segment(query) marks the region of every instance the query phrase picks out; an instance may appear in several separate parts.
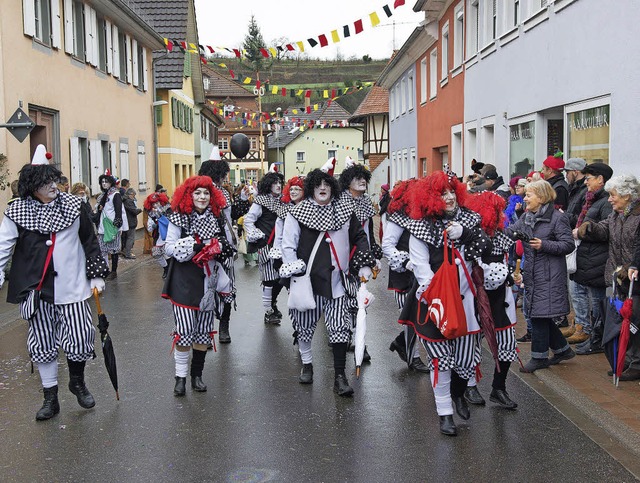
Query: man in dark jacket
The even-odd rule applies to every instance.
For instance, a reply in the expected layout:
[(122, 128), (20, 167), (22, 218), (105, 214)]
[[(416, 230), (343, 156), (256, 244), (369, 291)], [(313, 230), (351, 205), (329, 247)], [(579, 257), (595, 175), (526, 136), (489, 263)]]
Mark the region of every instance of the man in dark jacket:
[(493, 170), (485, 171), (484, 177), (485, 181), (484, 186), (486, 191), (491, 191), (497, 194), (507, 201), (511, 194), (509, 186), (504, 182), (503, 177), (498, 175), (497, 171)]
[(567, 210), (566, 212), (569, 218), (572, 229), (576, 227), (577, 220), (580, 213), (585, 202), (585, 198), (587, 190), (587, 186), (585, 183), (585, 176), (582, 171), (586, 166), (586, 161), (581, 158), (570, 158), (566, 163), (564, 168), (566, 179), (569, 185), (569, 198)]
[(555, 207), (564, 211), (567, 211), (569, 196), (569, 187), (564, 177), (563, 169), (565, 168), (565, 164), (563, 160), (554, 156), (548, 156), (543, 163), (541, 172), (545, 180), (551, 184), (556, 193)]
[[(568, 343), (579, 343), (577, 354), (585, 355), (602, 352), (602, 348), (592, 346), (590, 340), (594, 321), (600, 316), (600, 303), (606, 296), (606, 285), (604, 276), (605, 268), (608, 257), (609, 245), (608, 241), (591, 241), (583, 240), (577, 248), (577, 271), (570, 276), (570, 287), (572, 302), (575, 313), (575, 322), (576, 332), (568, 339)], [(586, 221), (598, 223), (608, 217), (612, 211), (611, 205), (608, 201), (608, 194), (604, 189), (604, 185), (613, 175), (612, 169), (604, 163), (592, 163), (584, 168), (583, 172), (587, 191), (584, 204), (573, 231), (574, 239), (577, 239), (578, 228)]]
[(128, 188), (123, 199), (123, 204), (126, 212), (129, 228), (130, 229), (123, 233), (123, 238), (122, 242), (124, 259), (134, 259), (136, 258), (132, 251), (135, 240), (135, 235), (137, 224), (137, 216), (143, 211), (137, 207), (135, 197), (137, 192), (132, 188)]

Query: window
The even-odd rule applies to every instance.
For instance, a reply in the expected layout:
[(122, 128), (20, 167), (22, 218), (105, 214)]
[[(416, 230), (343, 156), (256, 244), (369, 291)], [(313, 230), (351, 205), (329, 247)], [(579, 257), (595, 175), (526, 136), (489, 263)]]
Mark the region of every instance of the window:
[(407, 109), (406, 95), (407, 87), (407, 82), (406, 78), (402, 78), (401, 85), (401, 89), (400, 93), (401, 99), (401, 109), (402, 114), (405, 114)]
[(479, 48), (479, 32), (480, 28), (479, 17), (479, 4), (478, 0), (467, 0), (469, 1), (467, 29), (467, 58), (471, 57), (477, 53)]
[(224, 137), (220, 137), (222, 138), (219, 138), (219, 149), (222, 151), (228, 151), (229, 147), (228, 144), (229, 138)]
[(84, 20), (85, 53), (85, 61), (96, 67), (97, 67), (99, 58), (98, 51), (98, 41), (97, 18), (97, 14), (95, 10), (87, 4), (83, 4)]
[(462, 64), (464, 57), (464, 6), (462, 2), (456, 6), (454, 16), (455, 20), (454, 29), (454, 50), (453, 67), (456, 68)]
[(589, 163), (596, 162), (603, 162), (609, 165), (610, 135), (610, 106), (590, 103), (568, 108), (566, 117), (568, 153), (567, 157), (581, 157)]
[(497, 34), (497, 0), (492, 0), (492, 5), (491, 26), (491, 30), (492, 34), (491, 38), (492, 40), (496, 38)]
[(137, 46), (137, 64), (138, 90), (146, 90), (146, 86), (144, 81), (145, 75), (146, 64), (145, 60), (144, 49), (139, 43)]
[(119, 67), (119, 78), (125, 82), (127, 78), (128, 67), (127, 69), (128, 48), (125, 34), (122, 32), (118, 32), (118, 60), (117, 60)]
[(101, 71), (106, 72), (107, 70), (107, 54), (108, 56), (107, 45), (106, 22), (104, 18), (98, 15), (97, 20), (97, 45), (98, 53), (97, 66)]
[(520, 0), (514, 0), (513, 5), (513, 10), (512, 15), (513, 13), (513, 25), (516, 26), (520, 23), (520, 12), (521, 4)]
[(85, 61), (85, 33), (83, 5), (80, 1), (74, 0), (65, 0), (64, 4), (65, 38), (65, 51), (83, 62)]
[[(477, 155), (477, 140), (476, 131), (475, 127), (468, 127), (467, 130), (465, 144), (466, 151), (466, 155), (467, 159), (471, 160), (472, 159), (476, 159)], [(471, 123), (471, 125), (475, 125), (475, 123)]]
[(462, 125), (459, 124), (455, 126), (452, 126), (451, 130), (452, 132), (451, 149), (450, 158), (451, 169), (460, 175), (463, 173), (462, 141)]
[(518, 25), (520, 20), (520, 0), (503, 0), (503, 19), (501, 23), (504, 25), (504, 31), (508, 31)]
[(128, 140), (121, 140), (120, 145), (120, 171), (122, 178), (130, 179), (129, 151)]
[(448, 62), (449, 52), (449, 24), (448, 22), (442, 27), (441, 46), (441, 80), (447, 79), (449, 70)]
[(408, 109), (409, 111), (413, 110), (414, 104), (414, 80), (413, 73), (412, 71), (409, 75), (408, 79), (407, 88), (407, 103)]
[(34, 37), (46, 45), (51, 45), (51, 17), (50, 4), (49, 0), (34, 0), (35, 19), (35, 33)]
[(142, 192), (146, 191), (147, 187), (146, 172), (146, 156), (145, 145), (143, 141), (138, 141), (137, 151), (138, 169), (138, 191)]
[(509, 146), (509, 167), (510, 177), (519, 176), (525, 177), (534, 168), (535, 150), (535, 121), (531, 120), (512, 125), (509, 128), (510, 137)]
[(71, 183), (81, 182), (91, 187), (91, 165), (89, 159), (88, 140), (84, 137), (71, 137), (70, 142), (71, 178)]
[(101, 140), (99, 145), (100, 145), (101, 154), (102, 162), (102, 170), (103, 174), (108, 168), (112, 173), (113, 175), (117, 176), (116, 164), (112, 163), (110, 149), (109, 140)]
[(494, 125), (492, 124), (490, 125), (484, 125), (482, 128), (482, 162), (491, 164), (495, 164), (495, 160), (494, 135)]
[(426, 57), (421, 60), (420, 65), (420, 101), (423, 105), (427, 100), (427, 59)]
[(429, 83), (430, 95), (430, 99), (435, 99), (437, 92), (437, 61), (438, 63), (437, 54), (437, 49), (433, 49), (430, 54), (429, 65), (429, 77), (430, 81)]
[(337, 150), (333, 149), (327, 151), (327, 159), (336, 158), (337, 156)]
[(296, 162), (298, 163), (302, 163), (306, 162), (306, 156), (304, 151), (297, 151), (296, 154)]
[(203, 77), (203, 84), (204, 90), (209, 90), (210, 86), (210, 79), (207, 77)]

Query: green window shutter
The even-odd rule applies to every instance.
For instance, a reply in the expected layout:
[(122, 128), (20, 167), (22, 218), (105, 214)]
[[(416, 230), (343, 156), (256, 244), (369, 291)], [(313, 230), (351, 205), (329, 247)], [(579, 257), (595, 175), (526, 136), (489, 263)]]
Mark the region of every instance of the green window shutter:
[(172, 124), (174, 128), (178, 128), (178, 115), (177, 102), (175, 98), (171, 98), (172, 118)]
[(191, 54), (185, 51), (183, 76), (186, 77), (191, 77)]
[(156, 125), (161, 126), (162, 124), (162, 106), (157, 106), (155, 107), (156, 111)]

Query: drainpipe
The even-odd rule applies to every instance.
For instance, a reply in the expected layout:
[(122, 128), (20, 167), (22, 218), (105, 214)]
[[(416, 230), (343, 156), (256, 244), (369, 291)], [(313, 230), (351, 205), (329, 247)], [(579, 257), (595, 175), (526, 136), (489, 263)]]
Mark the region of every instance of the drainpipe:
[(156, 62), (168, 56), (167, 52), (163, 50), (164, 54), (152, 59), (152, 79), (153, 97), (152, 108), (153, 114), (152, 118), (153, 122), (153, 132), (154, 154), (155, 157), (154, 162), (154, 169), (155, 185), (159, 184), (159, 159), (158, 136), (156, 107), (167, 104), (167, 101), (157, 101), (156, 82)]

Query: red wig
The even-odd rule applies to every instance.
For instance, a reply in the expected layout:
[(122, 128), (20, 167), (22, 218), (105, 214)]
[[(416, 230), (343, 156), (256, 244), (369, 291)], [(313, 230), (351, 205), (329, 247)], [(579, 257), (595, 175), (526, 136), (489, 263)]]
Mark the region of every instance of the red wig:
[(465, 200), (467, 196), (467, 190), (466, 185), (460, 182), (455, 176), (451, 176), (442, 171), (436, 171), (428, 176), (420, 179), (413, 185), (408, 193), (407, 199), (408, 209), (407, 213), (411, 218), (416, 219), (435, 217), (442, 216), (445, 212), (445, 203), (441, 197), (444, 192), (449, 190), (454, 192), (459, 206), (464, 206)]
[(194, 208), (193, 197), (193, 193), (196, 189), (201, 188), (207, 189), (211, 195), (210, 200), (210, 206), (213, 213), (217, 218), (220, 214), (222, 209), (226, 204), (226, 200), (223, 193), (219, 189), (215, 188), (211, 179), (209, 176), (192, 176), (186, 180), (183, 184), (176, 188), (172, 200), (171, 206), (173, 211), (183, 214), (191, 214)]
[(506, 206), (506, 202), (501, 196), (489, 191), (485, 191), (477, 194), (469, 194), (466, 199), (464, 205), (467, 208), (479, 214), (481, 218), (481, 228), (492, 238), (497, 231), (502, 229), (506, 218), (504, 212)]
[(143, 204), (145, 210), (150, 211), (153, 209), (153, 205), (157, 202), (160, 202), (163, 206), (169, 203), (169, 199), (165, 193), (160, 193), (154, 192), (147, 196)]
[(406, 214), (408, 210), (409, 198), (411, 189), (414, 187), (418, 180), (412, 177), (411, 179), (407, 180), (398, 181), (390, 193), (391, 199), (387, 211), (390, 215), (398, 211), (404, 212)]
[(290, 187), (295, 186), (300, 187), (303, 191), (303, 198), (304, 196), (304, 177), (299, 176), (295, 176), (289, 180), (284, 187), (283, 190), (282, 202), (286, 204), (291, 203), (290, 191)]

